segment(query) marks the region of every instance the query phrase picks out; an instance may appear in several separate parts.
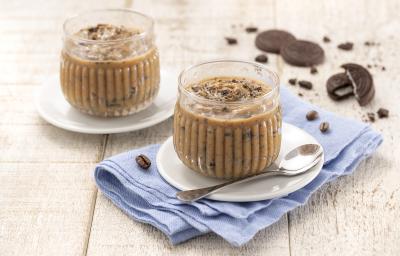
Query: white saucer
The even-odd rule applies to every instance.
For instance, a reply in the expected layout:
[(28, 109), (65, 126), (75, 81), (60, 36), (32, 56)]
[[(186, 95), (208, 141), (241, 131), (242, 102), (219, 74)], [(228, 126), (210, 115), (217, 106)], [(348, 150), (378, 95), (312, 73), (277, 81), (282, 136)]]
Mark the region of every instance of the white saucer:
[(168, 119), (173, 114), (177, 91), (177, 73), (172, 71), (161, 70), (161, 81), (159, 93), (152, 105), (142, 111), (126, 117), (106, 118), (95, 117), (80, 112), (72, 107), (65, 99), (62, 94), (58, 74), (48, 78), (38, 90), (35, 101), (36, 108), (41, 117), (50, 123), (56, 126), (70, 131), (93, 134), (106, 134), (133, 131), (149, 127)]
[[(221, 201), (242, 202), (256, 201), (282, 197), (303, 187), (312, 181), (318, 175), (322, 168), (324, 160), (322, 156), (321, 161), (309, 171), (301, 175), (289, 177), (273, 177), (251, 181), (229, 187), (207, 197), (210, 199)], [(174, 149), (172, 136), (164, 142), (159, 151), (157, 157), (157, 165), (160, 175), (171, 185), (181, 190), (193, 189), (215, 185), (221, 183), (221, 180), (203, 176), (185, 166), (179, 159)], [(310, 134), (290, 124), (283, 123), (282, 132), (282, 141), (281, 150), (276, 163), (279, 163), (283, 155), (292, 149), (299, 145), (309, 143), (320, 144)]]

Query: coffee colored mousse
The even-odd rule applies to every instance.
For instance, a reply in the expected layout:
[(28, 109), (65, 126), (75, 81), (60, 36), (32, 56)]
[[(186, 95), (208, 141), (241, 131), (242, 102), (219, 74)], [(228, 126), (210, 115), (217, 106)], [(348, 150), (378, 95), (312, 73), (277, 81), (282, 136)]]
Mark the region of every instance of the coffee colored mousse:
[(105, 24), (98, 24), (97, 26), (84, 28), (75, 33), (72, 37), (66, 39), (61, 58), (61, 67), (60, 74), (62, 90), (65, 97), (70, 104), (85, 113), (103, 117), (128, 115), (139, 111), (149, 106), (157, 94), (159, 89), (160, 74), (159, 67), (159, 56), (156, 48), (147, 43), (133, 38), (142, 32), (137, 29)]
[(175, 107), (174, 126), (174, 146), (179, 157), (186, 166), (207, 176), (222, 178), (238, 178), (261, 172), (275, 160), (280, 150), (281, 134), (281, 114), (279, 102), (266, 98), (271, 90), (270, 86), (262, 82), (242, 77), (214, 77), (185, 86), (183, 94), (189, 94), (188, 100), (179, 100)]

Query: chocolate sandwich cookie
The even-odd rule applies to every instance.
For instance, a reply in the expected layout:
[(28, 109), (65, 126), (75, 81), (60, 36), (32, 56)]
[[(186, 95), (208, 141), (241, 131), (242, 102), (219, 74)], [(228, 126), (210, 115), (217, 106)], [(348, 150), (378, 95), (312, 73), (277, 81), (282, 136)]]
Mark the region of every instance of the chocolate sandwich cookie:
[(340, 73), (334, 75), (329, 78), (326, 84), (327, 90), (329, 97), (333, 99), (338, 101), (349, 97), (353, 95), (354, 95), (353, 90), (353, 88), (350, 80), (346, 74), (344, 73)]
[(282, 46), (292, 41), (295, 41), (296, 39), (293, 35), (286, 31), (280, 30), (267, 30), (258, 34), (256, 38), (255, 43), (256, 47), (264, 51), (274, 53), (280, 53)]
[(284, 60), (288, 63), (295, 66), (310, 66), (308, 67), (314, 66), (320, 64), (324, 61), (324, 50), (317, 44), (309, 41), (301, 40), (294, 40), (284, 45), (281, 49), (281, 54)]
[(345, 69), (345, 73), (339, 73), (334, 75), (329, 78), (326, 85), (328, 94), (333, 100), (341, 100), (349, 97), (354, 95), (361, 106), (368, 104), (372, 99), (374, 97), (375, 91), (372, 77), (368, 70), (361, 66), (357, 64), (352, 63), (348, 63), (340, 66)]
[(356, 98), (360, 106), (365, 106), (373, 99), (375, 92), (372, 76), (368, 70), (360, 65), (352, 63), (348, 63), (340, 66), (345, 69), (346, 73), (353, 87), (353, 91)]

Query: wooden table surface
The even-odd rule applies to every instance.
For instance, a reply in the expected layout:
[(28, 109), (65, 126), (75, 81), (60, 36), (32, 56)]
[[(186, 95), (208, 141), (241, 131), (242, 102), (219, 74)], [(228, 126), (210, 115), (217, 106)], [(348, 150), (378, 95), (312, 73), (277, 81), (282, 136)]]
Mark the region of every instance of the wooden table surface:
[[(0, 255), (250, 255), (400, 255), (400, 131), (399, 126), (400, 100), (400, 0), (377, 1), (315, 0), (237, 0), (221, 1), (157, 0), (115, 1), (100, 0), (78, 1), (1, 0), (0, 9), (0, 183)], [(298, 37), (320, 42), (326, 52), (326, 62), (318, 68), (319, 74), (311, 75), (308, 69), (289, 66), (278, 56), (270, 54), (267, 66), (279, 74), (284, 83), (292, 76), (313, 81), (315, 89), (311, 91), (290, 87), (295, 93), (302, 92), (307, 100), (342, 115), (360, 120), (364, 114), (384, 106), (390, 110), (390, 118), (377, 120), (371, 127), (383, 133), (384, 143), (375, 155), (360, 164), (354, 175), (340, 178), (322, 188), (312, 196), (307, 204), (289, 213), (274, 225), (260, 232), (247, 245), (235, 249), (214, 234), (206, 235), (173, 247), (163, 234), (151, 226), (131, 220), (102, 195), (96, 188), (92, 178), (93, 166), (105, 157), (152, 143), (162, 143), (172, 132), (172, 118), (151, 128), (135, 132), (112, 135), (87, 135), (65, 131), (47, 123), (39, 117), (34, 108), (33, 95), (44, 77), (58, 72), (63, 19), (85, 10), (109, 7), (127, 7), (143, 12), (155, 18), (156, 22), (157, 43), (160, 49), (162, 66), (180, 69), (201, 61), (218, 58), (233, 58), (251, 60), (260, 52), (254, 47), (254, 34), (244, 33), (244, 26), (255, 25), (261, 29), (282, 28), (291, 31)], [(354, 99), (336, 103), (326, 96), (325, 83), (330, 75), (340, 71), (340, 65), (348, 61), (379, 66), (371, 68), (376, 86), (376, 97), (368, 107), (360, 108)], [(352, 51), (346, 52), (337, 49), (337, 43), (352, 41), (356, 45)], [(224, 36), (235, 36), (240, 43), (236, 46), (227, 46)], [(368, 40), (379, 42), (380, 46), (368, 47), (363, 45)], [(333, 40), (328, 45), (321, 42), (325, 34)], [(381, 70), (380, 65), (386, 66), (386, 71)]]

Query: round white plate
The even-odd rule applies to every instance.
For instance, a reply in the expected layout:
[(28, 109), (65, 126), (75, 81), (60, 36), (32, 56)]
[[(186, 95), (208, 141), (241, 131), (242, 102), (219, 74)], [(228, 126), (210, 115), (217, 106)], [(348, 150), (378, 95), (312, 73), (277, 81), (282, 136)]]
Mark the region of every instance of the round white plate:
[(56, 126), (70, 131), (93, 134), (106, 134), (133, 131), (149, 127), (168, 119), (173, 114), (177, 91), (177, 73), (172, 71), (161, 70), (161, 81), (159, 93), (154, 102), (149, 107), (144, 110), (129, 116), (123, 117), (107, 118), (95, 117), (80, 112), (71, 106), (65, 99), (62, 94), (58, 75), (54, 75), (46, 80), (38, 91), (36, 97), (35, 102), (37, 110), (42, 118), (48, 122)]
[[(289, 177), (278, 176), (255, 180), (240, 184), (230, 186), (209, 196), (208, 198), (219, 201), (246, 202), (264, 200), (285, 196), (303, 187), (313, 180), (319, 173), (323, 167), (324, 158), (322, 158), (318, 164), (307, 172), (301, 175)], [(219, 179), (203, 176), (185, 166), (179, 159), (174, 149), (172, 136), (164, 142), (159, 151), (157, 157), (157, 165), (160, 175), (171, 185), (181, 190), (193, 189), (215, 185), (221, 183)], [(320, 144), (310, 134), (290, 124), (283, 123), (282, 130), (282, 138), (281, 151), (275, 163), (279, 163), (282, 157), (288, 152), (294, 148), (302, 144), (311, 143)]]

